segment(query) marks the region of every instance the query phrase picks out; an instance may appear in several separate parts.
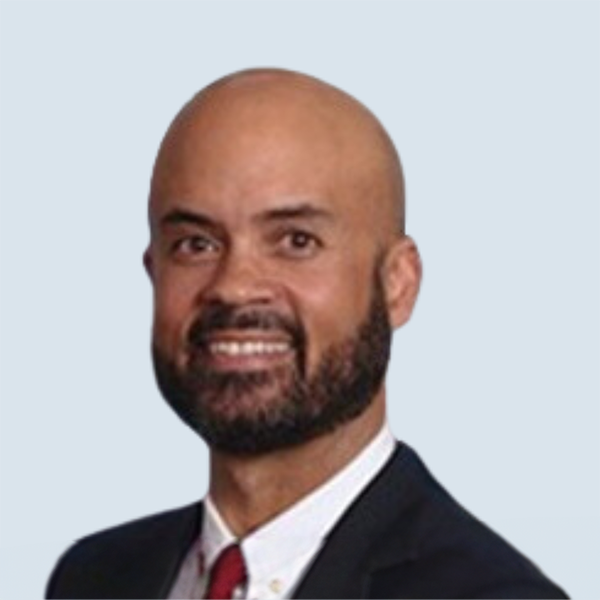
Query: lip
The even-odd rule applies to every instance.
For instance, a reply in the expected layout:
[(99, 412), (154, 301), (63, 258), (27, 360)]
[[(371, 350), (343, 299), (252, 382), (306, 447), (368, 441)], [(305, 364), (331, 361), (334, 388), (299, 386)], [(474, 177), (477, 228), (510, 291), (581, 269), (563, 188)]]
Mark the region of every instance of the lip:
[(206, 337), (203, 344), (206, 345), (217, 342), (236, 342), (240, 343), (251, 342), (276, 343), (286, 343), (292, 346), (292, 341), (290, 337), (279, 332), (270, 332), (262, 330), (225, 330), (213, 333)]
[(213, 354), (206, 352), (204, 355), (205, 364), (209, 365), (212, 369), (227, 371), (247, 371), (266, 370), (282, 364), (289, 363), (292, 353), (291, 349), (284, 352), (273, 354), (238, 355), (234, 356), (222, 354)]

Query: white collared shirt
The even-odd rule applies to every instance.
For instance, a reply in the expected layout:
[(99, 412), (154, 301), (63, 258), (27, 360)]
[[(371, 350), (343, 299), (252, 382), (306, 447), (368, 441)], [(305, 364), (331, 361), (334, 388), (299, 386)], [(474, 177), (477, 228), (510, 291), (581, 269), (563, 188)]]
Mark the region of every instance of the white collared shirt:
[(235, 598), (277, 600), (290, 597), (322, 545), (326, 536), (353, 501), (377, 474), (393, 453), (395, 441), (386, 424), (375, 438), (347, 465), (324, 484), (300, 500), (288, 509), (241, 540), (237, 540), (221, 517), (209, 496), (205, 499), (201, 536), (191, 549), (183, 563), (169, 597), (182, 599), (203, 598), (210, 570), (221, 551), (233, 543), (240, 543), (246, 565), (248, 580), (245, 588), (236, 590)]

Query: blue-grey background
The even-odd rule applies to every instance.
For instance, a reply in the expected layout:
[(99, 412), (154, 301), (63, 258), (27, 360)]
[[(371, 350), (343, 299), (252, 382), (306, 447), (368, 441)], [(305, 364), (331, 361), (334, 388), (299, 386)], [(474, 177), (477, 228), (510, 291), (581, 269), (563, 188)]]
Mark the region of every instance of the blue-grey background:
[(1, 446), (0, 597), (39, 598), (57, 556), (76, 538), (104, 527), (195, 500), (205, 494), (208, 458), (205, 447), (168, 409), (155, 389), (149, 354), (151, 295), (140, 257), (147, 241), (146, 200), (152, 163), (163, 132), (178, 109), (198, 88), (231, 71), (254, 66), (277, 66), (305, 71), (343, 88), (367, 104), (387, 126), (403, 157), (408, 185), (408, 228), (421, 248), (425, 279), (413, 322), (396, 334), (389, 376), (390, 419), (395, 434), (419, 450), (434, 473), (467, 508), (522, 550), (575, 598), (600, 598), (600, 553), (599, 202), (600, 10), (596, 2), (216, 2), (20, 2), (1, 5)]

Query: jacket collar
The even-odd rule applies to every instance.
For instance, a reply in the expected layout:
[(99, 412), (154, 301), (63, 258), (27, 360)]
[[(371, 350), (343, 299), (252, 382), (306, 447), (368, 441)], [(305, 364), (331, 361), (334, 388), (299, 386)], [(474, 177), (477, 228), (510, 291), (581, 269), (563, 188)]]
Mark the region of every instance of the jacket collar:
[(196, 503), (184, 508), (172, 512), (172, 518), (165, 522), (163, 527), (153, 532), (152, 537), (148, 539), (146, 544), (141, 544), (138, 549), (143, 555), (140, 560), (135, 560), (135, 565), (141, 567), (140, 572), (132, 573), (124, 573), (119, 584), (119, 591), (118, 595), (104, 597), (139, 598), (167, 598), (182, 562), (187, 553), (199, 534), (203, 508), (201, 503)]
[(382, 543), (388, 536), (389, 530), (398, 520), (399, 513), (407, 511), (415, 499), (415, 486), (407, 485), (415, 476), (419, 477), (419, 460), (413, 460), (414, 454), (408, 447), (398, 443), (392, 456), (386, 465), (371, 483), (359, 496), (331, 532), (321, 550), (293, 594), (293, 598), (367, 598), (373, 575), (379, 570), (392, 565), (397, 565), (411, 558), (411, 548), (396, 537), (393, 546), (393, 552)]

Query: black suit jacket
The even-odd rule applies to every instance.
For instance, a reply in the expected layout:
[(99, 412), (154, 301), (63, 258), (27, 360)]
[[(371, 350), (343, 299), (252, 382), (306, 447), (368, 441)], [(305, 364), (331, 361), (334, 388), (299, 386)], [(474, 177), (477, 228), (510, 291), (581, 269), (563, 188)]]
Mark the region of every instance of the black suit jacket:
[[(406, 445), (398, 444), (392, 458), (379, 474), (352, 504), (331, 532), (321, 550), (294, 592), (293, 598), (566, 598), (564, 592), (547, 579), (536, 567), (507, 543), (468, 513), (434, 480), (416, 454)], [(139, 520), (88, 537), (75, 544), (59, 561), (48, 584), (47, 598), (166, 598), (188, 549), (199, 534), (203, 505), (199, 504)]]

